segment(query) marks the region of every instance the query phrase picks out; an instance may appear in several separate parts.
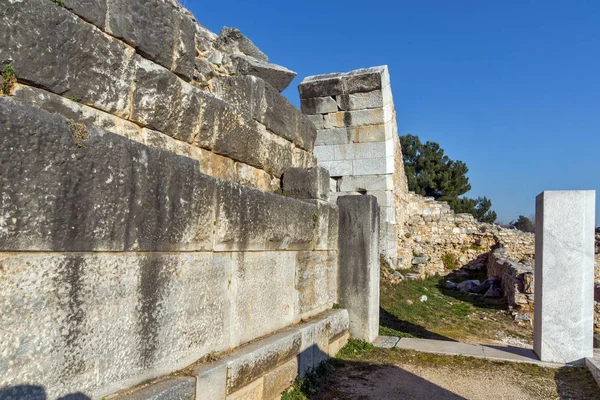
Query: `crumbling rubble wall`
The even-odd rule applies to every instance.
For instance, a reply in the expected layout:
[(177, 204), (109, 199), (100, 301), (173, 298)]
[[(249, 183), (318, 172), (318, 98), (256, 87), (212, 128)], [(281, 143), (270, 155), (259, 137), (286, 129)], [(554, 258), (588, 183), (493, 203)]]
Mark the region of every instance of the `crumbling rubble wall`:
[[(347, 341), (348, 315), (345, 310), (328, 311), (337, 301), (338, 209), (319, 194), (300, 199), (279, 195), (285, 170), (314, 167), (315, 127), (279, 93), (295, 75), (287, 69), (269, 64), (265, 56), (237, 30), (225, 29), (219, 37), (203, 28), (174, 0), (137, 0), (24, 0), (6, 2), (0, 9), (0, 68), (15, 78), (3, 81), (0, 99), (0, 305), (0, 390), (8, 394), (24, 385), (40, 388), (50, 399), (74, 393), (96, 399), (234, 350), (210, 380), (224, 396), (255, 389), (271, 399), (302, 371), (308, 370)], [(260, 341), (248, 347), (242, 345), (282, 330), (286, 346)], [(317, 179), (306, 179), (306, 185), (317, 185)]]

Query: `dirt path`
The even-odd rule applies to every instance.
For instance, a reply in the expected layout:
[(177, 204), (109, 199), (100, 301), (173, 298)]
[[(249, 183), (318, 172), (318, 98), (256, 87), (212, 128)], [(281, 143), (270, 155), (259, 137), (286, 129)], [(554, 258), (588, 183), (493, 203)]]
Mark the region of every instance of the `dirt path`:
[(374, 400), (396, 399), (417, 400), (454, 399), (484, 400), (493, 399), (528, 400), (573, 399), (582, 400), (600, 399), (600, 389), (587, 370), (583, 368), (572, 368), (550, 369), (527, 364), (501, 363), (463, 357), (433, 356), (410, 352), (383, 352), (377, 350), (372, 353), (351, 359), (344, 359), (332, 373), (328, 374), (326, 380), (315, 393), (306, 397), (310, 399), (327, 400), (339, 399)]

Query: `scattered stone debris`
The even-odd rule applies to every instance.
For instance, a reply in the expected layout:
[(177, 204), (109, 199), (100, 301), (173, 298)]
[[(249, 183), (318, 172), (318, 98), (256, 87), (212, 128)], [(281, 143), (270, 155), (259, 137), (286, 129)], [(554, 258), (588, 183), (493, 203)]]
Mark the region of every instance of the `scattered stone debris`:
[(422, 295), (420, 298), (421, 303), (422, 302), (426, 302), (428, 301), (428, 297), (426, 295)]

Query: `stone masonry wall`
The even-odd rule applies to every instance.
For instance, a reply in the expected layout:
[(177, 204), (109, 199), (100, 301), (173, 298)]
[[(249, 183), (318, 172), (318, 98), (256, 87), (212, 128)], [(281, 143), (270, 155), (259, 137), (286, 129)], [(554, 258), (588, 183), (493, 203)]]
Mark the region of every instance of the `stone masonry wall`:
[[(281, 392), (281, 369), (310, 356), (306, 369), (317, 366), (311, 357), (335, 352), (347, 340), (348, 316), (345, 310), (327, 311), (337, 302), (338, 208), (320, 197), (298, 199), (280, 196), (282, 176), (291, 168), (308, 168), (317, 165), (312, 153), (317, 129), (280, 94), (295, 73), (273, 64), (236, 29), (224, 29), (218, 37), (202, 27), (177, 2), (169, 0), (63, 0), (64, 7), (49, 0), (10, 1), (0, 8), (0, 69), (16, 74), (1, 85), (0, 108), (0, 317), (0, 393), (28, 399), (19, 389), (40, 390), (50, 399), (70, 394), (99, 398), (234, 350), (240, 356), (219, 365), (224, 398), (262, 382), (260, 398), (272, 398)], [(240, 346), (279, 331), (292, 342), (292, 348)], [(289, 327), (304, 321), (301, 329)]]
[[(477, 269), (483, 267), (487, 262), (486, 254), (494, 247), (502, 247), (506, 249), (508, 257), (531, 265), (534, 253), (534, 235), (516, 230), (506, 229), (494, 224), (479, 223), (471, 214), (455, 214), (447, 203), (410, 193), (408, 203), (407, 219), (399, 235), (399, 268), (404, 269), (415, 268), (414, 272), (421, 277), (430, 276), (437, 273), (442, 274), (449, 269), (459, 268), (465, 266), (471, 269)], [(452, 260), (456, 261), (454, 265), (450, 265)], [(446, 267), (442, 259), (446, 259)]]
[[(273, 192), (279, 191), (281, 174), (286, 166), (311, 167), (317, 163), (311, 153), (316, 130), (280, 93), (282, 74), (291, 79), (296, 74), (273, 64), (246, 38), (234, 29), (226, 29), (218, 36), (208, 31), (196, 22), (192, 15), (174, 1), (76, 0), (64, 1), (65, 9), (47, 0), (25, 0), (10, 3), (0, 12), (3, 40), (0, 44), (0, 69), (8, 65), (15, 71), (18, 84), (13, 86), (8, 94), (20, 101), (64, 116), (76, 122), (109, 130), (150, 146), (168, 149), (198, 160), (202, 173)], [(239, 91), (218, 83), (229, 76), (245, 76), (257, 83), (256, 91)], [(247, 104), (258, 98), (263, 107), (250, 114), (223, 100), (230, 96), (242, 97)], [(242, 67), (238, 59), (254, 63), (256, 68)], [(270, 83), (280, 86), (277, 90)]]
[(332, 195), (332, 201), (343, 195), (360, 195), (368, 194), (376, 196), (381, 212), (380, 252), (390, 259), (395, 259), (398, 250), (397, 235), (397, 226), (403, 222), (403, 213), (407, 191), (398, 136), (396, 120), (389, 75), (387, 66), (356, 70), (348, 73), (338, 73), (306, 77), (299, 87), (302, 109), (317, 128), (317, 135), (314, 152), (320, 166), (328, 170), (335, 183)]

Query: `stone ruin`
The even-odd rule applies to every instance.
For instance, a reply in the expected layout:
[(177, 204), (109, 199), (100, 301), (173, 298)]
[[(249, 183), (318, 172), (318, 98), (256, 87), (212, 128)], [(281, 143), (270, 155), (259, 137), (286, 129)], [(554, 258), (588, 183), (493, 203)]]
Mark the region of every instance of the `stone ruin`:
[[(183, 398), (277, 398), (297, 376), (303, 377), (346, 344), (350, 335), (370, 342), (378, 335), (380, 254), (384, 279), (419, 278), (446, 271), (444, 256), (451, 253), (461, 265), (481, 266), (492, 247), (504, 247), (506, 257), (532, 261), (534, 236), (476, 222), (471, 216), (453, 214), (446, 204), (408, 193), (388, 71), (386, 66), (306, 78), (299, 87), (302, 113), (280, 94), (296, 74), (274, 63), (237, 29), (225, 28), (218, 36), (208, 30), (174, 0), (9, 0), (0, 13), (0, 65), (4, 72), (0, 85), (0, 151), (1, 155), (0, 258), (0, 396), (33, 399), (67, 396), (133, 398), (172, 396)], [(521, 272), (501, 271), (505, 293)]]

